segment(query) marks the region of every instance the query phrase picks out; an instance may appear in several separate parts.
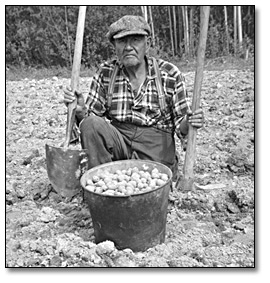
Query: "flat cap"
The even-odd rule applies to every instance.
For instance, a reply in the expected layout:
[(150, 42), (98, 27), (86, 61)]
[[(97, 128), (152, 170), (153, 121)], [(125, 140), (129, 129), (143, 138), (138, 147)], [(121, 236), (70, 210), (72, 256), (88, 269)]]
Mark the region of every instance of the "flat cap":
[(127, 15), (110, 25), (109, 30), (109, 31), (106, 35), (111, 43), (113, 40), (119, 38), (124, 37), (128, 35), (138, 34), (141, 35), (150, 35), (151, 32), (150, 27), (147, 23), (144, 18), (140, 16)]

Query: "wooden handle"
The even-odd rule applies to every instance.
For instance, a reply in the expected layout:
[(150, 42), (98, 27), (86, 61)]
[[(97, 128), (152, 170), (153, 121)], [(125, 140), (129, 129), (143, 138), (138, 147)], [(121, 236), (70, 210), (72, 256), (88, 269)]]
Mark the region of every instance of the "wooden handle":
[[(201, 88), (203, 77), (203, 73), (205, 53), (207, 36), (208, 25), (210, 10), (210, 6), (201, 6), (200, 13), (200, 31), (199, 44), (197, 54), (197, 66), (195, 76), (195, 81), (193, 97), (192, 104), (192, 110), (193, 112), (200, 107), (200, 98)], [(185, 157), (184, 168), (184, 182), (182, 182), (182, 190), (191, 190), (192, 188), (194, 178), (193, 169), (195, 160), (196, 150), (196, 139), (197, 129), (189, 125), (188, 140), (186, 153)]]
[[(73, 62), (71, 81), (71, 88), (74, 93), (77, 89), (78, 91), (80, 71), (83, 41), (84, 29), (85, 22), (86, 6), (80, 6), (79, 9), (78, 21), (77, 26), (76, 38)], [(64, 144), (64, 148), (67, 148), (69, 146), (71, 137), (72, 130), (74, 123), (77, 104), (77, 99), (76, 99), (71, 103), (69, 103), (68, 108), (67, 118), (66, 137)]]

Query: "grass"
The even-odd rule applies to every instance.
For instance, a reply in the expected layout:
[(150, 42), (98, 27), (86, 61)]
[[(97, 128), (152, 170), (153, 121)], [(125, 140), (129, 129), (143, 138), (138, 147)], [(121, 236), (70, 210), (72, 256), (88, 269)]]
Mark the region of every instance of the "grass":
[[(55, 76), (59, 78), (71, 78), (71, 69), (66, 67), (41, 68), (25, 67), (16, 67), (10, 66), (6, 70), (6, 80), (12, 81), (16, 81), (25, 79), (34, 80), (32, 79), (39, 80), (49, 78), (51, 78)], [(205, 70), (212, 71), (214, 70), (219, 71), (231, 69), (250, 69), (254, 70), (254, 59), (252, 58), (245, 60), (240, 58), (228, 57), (217, 57), (219, 58), (205, 60)], [(171, 62), (175, 64), (183, 73), (194, 71), (196, 70), (196, 60), (192, 59), (194, 60), (178, 61), (172, 60)], [(95, 68), (86, 68), (82, 66), (80, 74), (81, 77), (88, 77), (93, 76), (95, 72)]]
[[(72, 69), (65, 67), (41, 68), (25, 67), (16, 67), (10, 66), (6, 71), (6, 80), (15, 81), (26, 79), (33, 80), (33, 79), (38, 80), (49, 78), (51, 78), (55, 76), (59, 78), (70, 78)], [(95, 71), (96, 70), (87, 68), (81, 67), (80, 77), (89, 77), (94, 75)]]
[[(227, 57), (225, 56), (221, 56), (223, 57), (218, 57), (214, 59), (209, 59), (205, 60), (204, 69), (208, 71), (218, 71), (234, 69), (238, 69), (242, 70), (245, 69), (249, 69), (254, 70), (254, 58), (250, 58), (247, 60), (240, 58), (236, 58), (231, 56)], [(176, 64), (180, 70), (184, 73), (188, 72), (195, 71), (197, 63), (195, 59), (192, 60), (183, 62), (182, 61), (178, 62), (175, 62), (175, 66)]]

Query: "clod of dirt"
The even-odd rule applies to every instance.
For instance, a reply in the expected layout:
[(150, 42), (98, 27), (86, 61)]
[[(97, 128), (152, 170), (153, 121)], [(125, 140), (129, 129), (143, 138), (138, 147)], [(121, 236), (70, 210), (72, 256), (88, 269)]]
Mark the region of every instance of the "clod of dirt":
[(114, 243), (110, 241), (106, 241), (99, 243), (96, 248), (96, 250), (97, 254), (101, 255), (104, 254), (108, 254), (112, 253), (115, 249)]

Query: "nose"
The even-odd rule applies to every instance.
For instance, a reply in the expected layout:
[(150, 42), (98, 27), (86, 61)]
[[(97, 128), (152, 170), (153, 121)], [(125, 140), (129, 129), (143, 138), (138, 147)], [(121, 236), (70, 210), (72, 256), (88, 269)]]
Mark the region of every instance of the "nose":
[(125, 43), (125, 49), (129, 50), (132, 49), (132, 41), (129, 39), (127, 39)]

